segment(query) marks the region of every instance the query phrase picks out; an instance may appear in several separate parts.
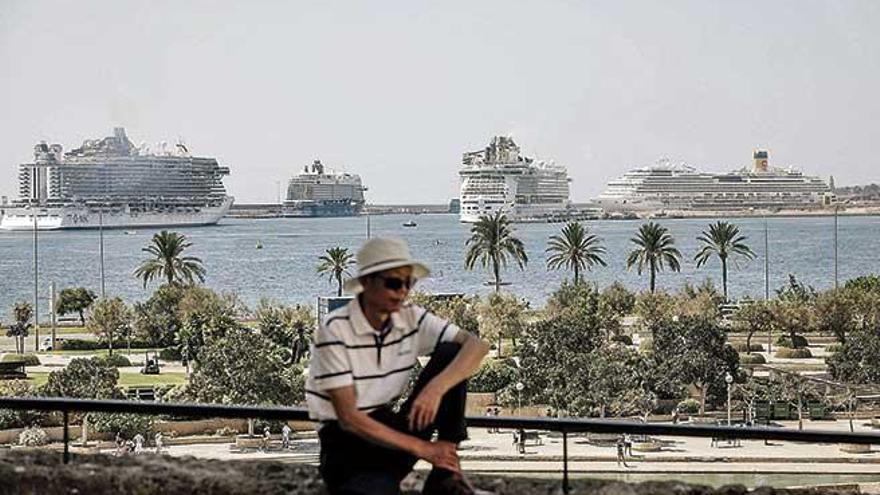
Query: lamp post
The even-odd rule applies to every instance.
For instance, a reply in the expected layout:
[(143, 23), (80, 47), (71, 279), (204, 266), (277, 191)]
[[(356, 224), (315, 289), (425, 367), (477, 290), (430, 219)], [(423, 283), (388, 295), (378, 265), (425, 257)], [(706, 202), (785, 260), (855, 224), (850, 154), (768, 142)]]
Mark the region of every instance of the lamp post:
[[(33, 299), (34, 321), (35, 337), (34, 352), (39, 352), (39, 312), (38, 295), (39, 291), (38, 286), (38, 213), (38, 204), (31, 204), (31, 211), (33, 218), (33, 274), (34, 278), (33, 287)], [(24, 344), (24, 338), (22, 338), (22, 353), (25, 353)], [(34, 172), (36, 176), (36, 168)]]
[[(764, 218), (764, 246), (765, 250), (764, 257), (764, 296), (765, 302), (769, 301), (769, 231), (767, 218), (765, 213)], [(772, 330), (770, 326), (768, 326), (768, 348), (767, 346), (768, 359), (772, 352)]]
[(521, 382), (516, 382), (515, 386), (517, 393), (517, 415), (520, 415), (521, 405), (521, 393), (524, 388), (524, 384)]
[(105, 291), (105, 277), (104, 254), (103, 218), (103, 206), (100, 207), (99, 214), (99, 247), (100, 269), (100, 287), (101, 299), (105, 299), (106, 296)]
[(727, 387), (727, 425), (731, 427), (731, 391), (733, 380), (732, 376), (729, 372), (725, 374), (725, 380)]
[(834, 237), (833, 235), (834, 243), (834, 288), (837, 289), (838, 287), (838, 207), (839, 206), (835, 205), (834, 210)]

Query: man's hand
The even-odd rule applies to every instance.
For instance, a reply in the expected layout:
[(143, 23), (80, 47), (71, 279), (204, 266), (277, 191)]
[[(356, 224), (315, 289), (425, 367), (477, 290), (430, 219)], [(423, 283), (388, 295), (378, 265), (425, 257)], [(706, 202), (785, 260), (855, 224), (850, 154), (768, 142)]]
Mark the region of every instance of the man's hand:
[(440, 441), (435, 442), (425, 442), (422, 452), (420, 452), (419, 457), (430, 463), (435, 467), (445, 469), (456, 473), (460, 473), (460, 463), (455, 444), (450, 442)]
[(443, 394), (443, 393), (433, 382), (429, 382), (422, 390), (413, 402), (408, 417), (409, 427), (411, 431), (422, 431), (433, 423), (436, 417)]

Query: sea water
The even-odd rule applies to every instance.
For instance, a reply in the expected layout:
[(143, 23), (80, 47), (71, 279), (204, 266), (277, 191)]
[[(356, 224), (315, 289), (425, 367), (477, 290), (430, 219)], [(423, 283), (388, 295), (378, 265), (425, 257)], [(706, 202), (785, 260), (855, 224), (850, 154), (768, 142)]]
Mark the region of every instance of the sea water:
[[(355, 252), (367, 237), (366, 217), (341, 218), (224, 219), (217, 226), (169, 229), (183, 233), (193, 245), (184, 254), (200, 257), (207, 271), (206, 285), (221, 292), (235, 292), (247, 304), (253, 306), (263, 297), (286, 303), (314, 303), (318, 296), (335, 295), (336, 285), (315, 271), (319, 256), (329, 247), (342, 246)], [(432, 276), (418, 284), (419, 290), (488, 295), (492, 273), (479, 265), (470, 272), (463, 266), (470, 226), (459, 222), (457, 215), (376, 215), (370, 218), (371, 236), (398, 236), (408, 241), (415, 257), (432, 267)], [(804, 282), (824, 290), (834, 285), (834, 217), (780, 217), (767, 220), (769, 243), (769, 274), (771, 293), (793, 274)], [(55, 283), (58, 291), (66, 287), (84, 286), (100, 293), (99, 231), (93, 230), (68, 231), (40, 232), (38, 236), (38, 286), (41, 314), (46, 315), (50, 281)], [(523, 241), (529, 260), (522, 271), (512, 259), (502, 271), (504, 289), (528, 300), (534, 308), (540, 306), (571, 272), (547, 270), (545, 252), (550, 235), (558, 234), (563, 224), (515, 224), (515, 235)], [(150, 255), (142, 251), (158, 229), (104, 230), (105, 293), (132, 302), (147, 299), (159, 282), (146, 286), (133, 275), (135, 268)], [(7, 321), (14, 302), (34, 300), (33, 239), (32, 232), (0, 232), (0, 319)], [(607, 220), (585, 222), (591, 231), (599, 236), (607, 251), (604, 257), (608, 267), (596, 267), (583, 276), (601, 287), (620, 280), (633, 291), (648, 288), (648, 276), (626, 268), (626, 256), (633, 248), (632, 240), (642, 220)], [(880, 237), (880, 217), (839, 217), (838, 232), (838, 278), (841, 283), (849, 278), (874, 272), (880, 260), (877, 242)], [(709, 277), (720, 289), (721, 273), (717, 258), (698, 270), (692, 258), (700, 246), (696, 238), (714, 219), (664, 219), (658, 221), (670, 230), (683, 257), (681, 273), (665, 270), (657, 276), (658, 288), (678, 290), (685, 282), (697, 284)], [(731, 261), (729, 271), (730, 298), (764, 297), (764, 220), (760, 218), (730, 219), (739, 226), (756, 256), (753, 260)], [(402, 226), (412, 219), (417, 227)]]

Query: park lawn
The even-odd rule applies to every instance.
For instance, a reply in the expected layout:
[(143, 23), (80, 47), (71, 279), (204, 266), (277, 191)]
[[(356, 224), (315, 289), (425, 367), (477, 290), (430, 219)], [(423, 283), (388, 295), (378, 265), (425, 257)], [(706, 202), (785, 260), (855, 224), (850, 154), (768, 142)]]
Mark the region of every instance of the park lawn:
[[(185, 384), (187, 380), (186, 374), (182, 372), (165, 372), (158, 375), (145, 375), (138, 373), (120, 373), (120, 377), (118, 383), (119, 387), (142, 387), (166, 385), (176, 385)], [(48, 372), (28, 372), (29, 381), (37, 386), (45, 384), (48, 379)]]

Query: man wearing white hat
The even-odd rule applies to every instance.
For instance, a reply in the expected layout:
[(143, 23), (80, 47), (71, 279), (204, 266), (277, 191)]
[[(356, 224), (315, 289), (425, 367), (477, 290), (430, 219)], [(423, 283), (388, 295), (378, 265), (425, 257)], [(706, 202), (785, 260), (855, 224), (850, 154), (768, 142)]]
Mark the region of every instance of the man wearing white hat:
[[(435, 466), (425, 483), (423, 494), (470, 494), (474, 491), (461, 475), (456, 445), (467, 437), (464, 421), (466, 390), (465, 381), (476, 369), (490, 348), (485, 342), (422, 308), (405, 302), (409, 291), (417, 280), (429, 274), (428, 267), (412, 258), (405, 242), (395, 239), (375, 238), (366, 242), (357, 255), (357, 275), (345, 282), (345, 290), (356, 295), (351, 302), (327, 315), (316, 333), (306, 390), (310, 416), (319, 423), (321, 473), (331, 494), (398, 494), (400, 482), (420, 458)], [(430, 354), (431, 358), (420, 374), (412, 393), (398, 411), (394, 407), (407, 385), (417, 357)], [(436, 431), (438, 439), (430, 441)]]

